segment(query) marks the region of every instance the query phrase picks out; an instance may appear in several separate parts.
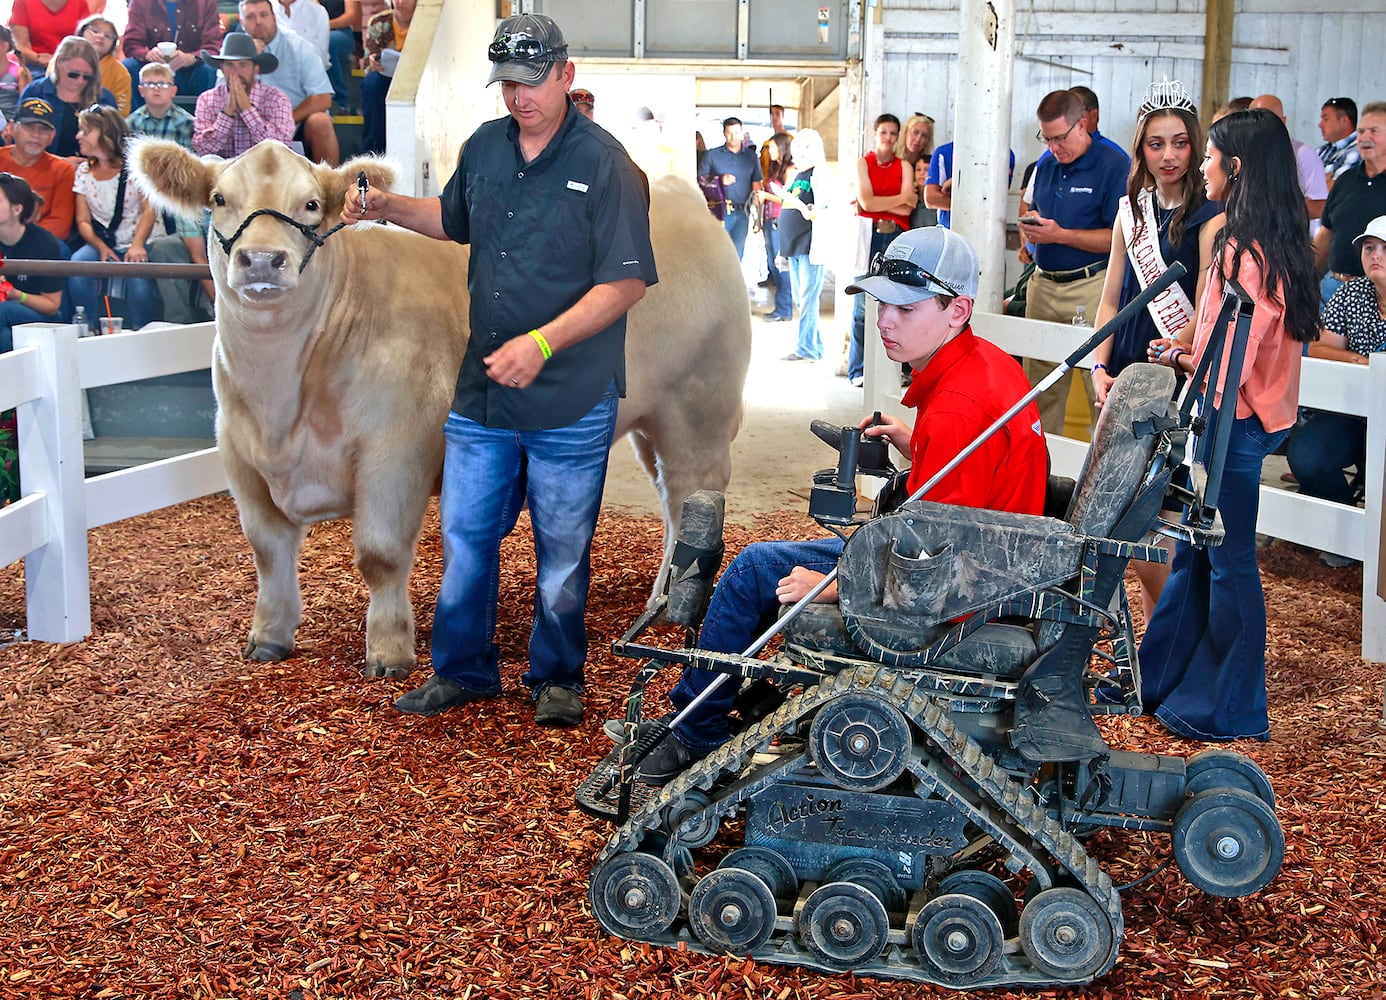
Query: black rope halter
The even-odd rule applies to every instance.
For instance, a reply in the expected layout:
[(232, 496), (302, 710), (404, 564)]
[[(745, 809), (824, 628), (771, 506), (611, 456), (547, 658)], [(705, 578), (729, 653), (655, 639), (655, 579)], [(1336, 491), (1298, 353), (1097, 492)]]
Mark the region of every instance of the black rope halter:
[(267, 215), (277, 219), (299, 231), (312, 245), (303, 258), (299, 266), (299, 273), (301, 274), (317, 249), (321, 247), (327, 239), (349, 223), (340, 222), (324, 233), (320, 235), (314, 227), (300, 222), (282, 213), (270, 208), (261, 208), (247, 216), (230, 238), (225, 237), (213, 226), (212, 231), (225, 253), (229, 258), (233, 246), (251, 222), (259, 216)]

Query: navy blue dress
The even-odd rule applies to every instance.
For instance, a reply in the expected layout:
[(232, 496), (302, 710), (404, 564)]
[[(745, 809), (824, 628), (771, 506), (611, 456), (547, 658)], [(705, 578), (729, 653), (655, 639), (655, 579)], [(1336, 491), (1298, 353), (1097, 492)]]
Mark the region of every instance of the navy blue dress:
[[(1177, 260), (1183, 263), (1187, 272), (1178, 282), (1192, 304), (1195, 300), (1199, 269), (1199, 235), (1203, 224), (1223, 211), (1223, 202), (1206, 201), (1185, 220), (1180, 244), (1176, 247), (1169, 242), (1169, 225), (1175, 209), (1163, 209), (1155, 202), (1154, 209), (1159, 230), (1161, 255), (1168, 265)], [(1150, 341), (1161, 335), (1147, 310), (1143, 310), (1114, 334), (1108, 373), (1114, 377), (1128, 364), (1147, 361), (1147, 351)], [(1126, 263), (1119, 307), (1124, 307), (1142, 291), (1128, 258)]]

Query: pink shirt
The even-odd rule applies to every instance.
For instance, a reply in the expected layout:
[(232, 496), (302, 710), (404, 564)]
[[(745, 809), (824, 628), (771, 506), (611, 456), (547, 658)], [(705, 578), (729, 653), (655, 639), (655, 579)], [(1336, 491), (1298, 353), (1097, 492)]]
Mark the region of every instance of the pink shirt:
[(210, 154), (230, 158), (240, 155), (264, 139), (275, 139), (288, 145), (293, 142), (295, 130), (291, 105), (282, 91), (257, 79), (249, 91), (249, 108), (237, 116), (226, 115), (224, 111), (228, 98), (228, 90), (224, 80), (198, 96), (194, 119), (193, 150), (200, 155)]
[[(1284, 323), (1284, 305), (1266, 295), (1260, 269), (1250, 253), (1242, 255), (1237, 281), (1254, 301), (1249, 339), (1241, 373), (1235, 416), (1240, 419), (1255, 415), (1268, 434), (1294, 426), (1297, 417), (1302, 351), (1302, 345), (1291, 337)], [(1219, 263), (1215, 262), (1211, 267), (1204, 298), (1199, 311), (1194, 343), (1195, 362), (1201, 361), (1214, 327), (1223, 297), (1224, 283)], [(1214, 405), (1220, 409), (1231, 345), (1229, 334), (1218, 376)], [(1223, 255), (1224, 260), (1230, 261), (1235, 247), (1230, 242)], [(1277, 296), (1283, 299), (1284, 289), (1277, 289)]]

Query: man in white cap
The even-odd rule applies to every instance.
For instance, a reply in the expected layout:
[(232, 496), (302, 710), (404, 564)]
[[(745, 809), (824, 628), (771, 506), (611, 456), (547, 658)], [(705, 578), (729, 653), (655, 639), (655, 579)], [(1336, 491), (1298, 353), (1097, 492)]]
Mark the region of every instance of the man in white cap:
[[(918, 412), (914, 429), (894, 416), (877, 425), (863, 419), (860, 427), (867, 436), (882, 436), (911, 459), (907, 488), (911, 495), (1031, 389), (1021, 366), (1001, 349), (971, 333), (970, 320), (979, 277), (978, 259), (965, 238), (940, 226), (906, 230), (872, 264), (869, 275), (846, 289), (849, 294), (864, 292), (879, 300), (878, 331), (892, 361), (911, 364), (915, 374), (902, 402)], [(844, 544), (837, 537), (814, 541), (756, 543), (743, 550), (722, 574), (699, 633), (699, 649), (741, 654), (785, 606), (799, 601), (837, 564)], [(1038, 408), (1033, 401), (923, 497), (929, 501), (1029, 514), (1042, 513), (1048, 461)], [(722, 683), (640, 766), (640, 777), (649, 784), (663, 784), (727, 740), (737, 685)], [(719, 674), (689, 667), (670, 693), (675, 709), (685, 708)], [(836, 586), (830, 585), (814, 600), (828, 604), (837, 601)]]
[(533, 691), (537, 723), (571, 727), (581, 721), (583, 673), (587, 647), (584, 619), (590, 572), (590, 550), (620, 398), (625, 392), (625, 314), (657, 280), (649, 236), (649, 202), (638, 171), (619, 142), (580, 113), (568, 96), (575, 74), (562, 33), (548, 16), (524, 14), (502, 20), (488, 51), (492, 82), (500, 81), (509, 116), (483, 124), (464, 144), (456, 171), (440, 198), (412, 198), (373, 188), (363, 196), (353, 187), (347, 194), (344, 221), (383, 218), (431, 236), (472, 245), (468, 277), (471, 335), (444, 430), (446, 446), (441, 508), (445, 564), (432, 633), (433, 677), (395, 702), (400, 711), (427, 716), (502, 692), (498, 649), (494, 641), (500, 545), (527, 500), (537, 557), (535, 616), (523, 682)]

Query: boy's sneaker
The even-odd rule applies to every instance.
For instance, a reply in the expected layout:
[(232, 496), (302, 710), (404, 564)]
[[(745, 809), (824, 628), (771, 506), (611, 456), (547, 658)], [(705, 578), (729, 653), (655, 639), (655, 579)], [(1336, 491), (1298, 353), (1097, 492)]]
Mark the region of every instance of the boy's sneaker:
[(649, 785), (662, 786), (680, 774), (693, 764), (710, 754), (714, 748), (694, 749), (688, 747), (671, 734), (648, 756), (640, 764), (637, 771), (639, 779)]

